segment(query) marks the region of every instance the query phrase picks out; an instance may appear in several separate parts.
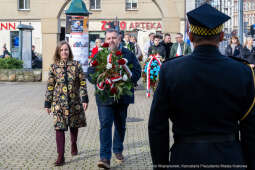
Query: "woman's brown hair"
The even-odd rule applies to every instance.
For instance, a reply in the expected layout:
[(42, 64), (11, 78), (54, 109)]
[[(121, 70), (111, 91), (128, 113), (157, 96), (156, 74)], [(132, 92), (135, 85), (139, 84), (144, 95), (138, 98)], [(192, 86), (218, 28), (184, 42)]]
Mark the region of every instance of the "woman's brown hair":
[(64, 41), (60, 41), (62, 42), (59, 42), (57, 46), (55, 51), (54, 55), (53, 59), (54, 57), (54, 62), (55, 64), (59, 62), (61, 58), (60, 53), (61, 47), (66, 44), (68, 46), (69, 50), (69, 55), (68, 60), (73, 60), (74, 56), (73, 58), (73, 54), (70, 46), (68, 42)]
[(232, 43), (232, 39), (236, 39), (237, 41), (237, 45), (240, 45), (240, 42), (237, 36), (232, 36), (230, 40), (230, 46)]

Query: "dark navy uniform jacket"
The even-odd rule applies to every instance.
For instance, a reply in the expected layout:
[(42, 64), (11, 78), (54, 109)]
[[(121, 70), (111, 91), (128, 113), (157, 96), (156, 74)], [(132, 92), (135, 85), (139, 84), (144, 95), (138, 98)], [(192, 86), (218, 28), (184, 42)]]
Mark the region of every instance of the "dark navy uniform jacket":
[[(175, 165), (186, 170), (185, 165), (201, 165), (196, 169), (207, 167), (202, 165), (214, 165), (215, 169), (235, 169), (238, 165), (245, 167), (247, 164), (249, 170), (255, 170), (255, 113), (251, 112), (238, 126), (238, 121), (247, 111), (253, 102), (254, 94), (254, 81), (250, 67), (243, 63), (222, 55), (216, 46), (205, 45), (196, 47), (194, 51), (191, 55), (178, 58), (169, 61), (163, 64), (160, 71), (159, 85), (155, 92), (149, 118), (149, 139), (151, 150), (152, 160), (154, 165), (171, 165), (169, 169), (175, 169)], [(173, 125), (172, 129), (175, 140), (180, 137), (190, 137), (207, 135), (216, 136), (221, 136), (234, 134), (241, 130), (241, 141), (222, 142), (182, 143), (174, 143), (169, 154), (169, 117)], [(239, 167), (238, 170), (243, 169)]]
[[(128, 61), (127, 65), (132, 65), (132, 68), (129, 70), (133, 73), (132, 74), (131, 80), (135, 85), (141, 76), (141, 67), (136, 57), (132, 52), (125, 48), (121, 46), (120, 47), (122, 53), (122, 57), (127, 59)], [(133, 94), (133, 95), (129, 96), (130, 95), (123, 95), (118, 101), (119, 104), (130, 104), (134, 103), (134, 92), (134, 88), (132, 88), (131, 91)], [(96, 95), (96, 101), (97, 105), (111, 105), (115, 103), (113, 99), (111, 98), (105, 101), (100, 100), (99, 96)], [(95, 82), (93, 82), (90, 76), (91, 73), (92, 75), (95, 71), (95, 68), (93, 67), (88, 67), (88, 79), (91, 83), (95, 84)], [(97, 88), (96, 85), (95, 88)]]

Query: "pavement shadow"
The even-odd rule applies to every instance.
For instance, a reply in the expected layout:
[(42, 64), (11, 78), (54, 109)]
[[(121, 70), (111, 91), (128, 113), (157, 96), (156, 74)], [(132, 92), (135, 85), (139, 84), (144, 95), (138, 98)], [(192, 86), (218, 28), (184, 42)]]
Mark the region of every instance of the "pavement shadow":
[(139, 148), (144, 146), (148, 146), (149, 149), (149, 142), (147, 141), (136, 141), (138, 142), (124, 144), (124, 148), (128, 148), (133, 149)]
[[(72, 159), (68, 161), (66, 161), (66, 164), (69, 164), (78, 162), (86, 160), (92, 157), (97, 157), (98, 155), (98, 150), (94, 149), (95, 150), (90, 150), (88, 151), (84, 150), (80, 152), (79, 152), (77, 156), (72, 157)], [(88, 153), (90, 154), (85, 154)]]
[[(144, 151), (146, 152), (142, 152), (138, 154), (134, 154), (126, 155), (124, 160), (123, 162), (116, 165), (111, 166), (111, 170), (128, 169), (144, 169), (148, 170), (152, 169), (152, 161), (151, 161), (147, 164), (142, 163), (137, 160), (139, 160), (146, 155), (147, 155), (151, 156), (150, 155), (149, 151)], [(149, 158), (150, 160), (152, 159), (150, 158)]]

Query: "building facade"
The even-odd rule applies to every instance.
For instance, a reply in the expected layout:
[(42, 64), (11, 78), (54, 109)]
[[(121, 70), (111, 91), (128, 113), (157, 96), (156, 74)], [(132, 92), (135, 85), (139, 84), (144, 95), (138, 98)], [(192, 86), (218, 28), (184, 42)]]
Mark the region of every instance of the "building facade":
[(224, 28), (225, 36), (228, 40), (229, 37), (230, 39), (231, 33), (233, 30), (233, 26), (234, 22), (233, 15), (234, 8), (236, 7), (233, 0), (195, 0), (195, 7), (197, 7), (206, 2), (210, 4), (217, 9), (222, 12), (231, 17), (233, 19), (228, 20), (225, 24), (224, 22)]
[[(120, 22), (120, 27), (123, 31), (134, 32), (140, 31), (147, 39), (148, 32), (169, 32), (175, 34), (175, 33), (184, 31), (184, 0), (103, 0), (84, 0), (85, 3), (88, 9), (91, 13), (89, 21), (89, 32), (91, 37), (91, 41), (96, 38), (104, 38), (104, 30), (108, 27), (107, 22), (114, 20), (117, 17)], [(0, 8), (0, 47), (6, 44), (8, 49), (10, 49), (13, 53), (17, 52), (17, 41), (18, 31), (17, 26), (21, 23), (30, 25), (34, 27), (32, 38), (32, 42), (36, 47), (37, 52), (42, 53), (43, 59), (43, 80), (47, 79), (48, 68), (52, 61), (52, 57), (58, 41), (64, 38), (65, 32), (65, 16), (64, 12), (68, 7), (71, 1), (71, 0), (10, 0), (6, 1), (2, 1)], [(0, 50), (0, 54), (2, 54), (2, 47)]]
[[(250, 36), (250, 26), (254, 24), (255, 24), (255, 1), (253, 0), (243, 0), (243, 12), (244, 30), (244, 34), (245, 32), (246, 36)], [(237, 32), (238, 32), (239, 23), (238, 20), (238, 10), (239, 12), (238, 4), (238, 0), (233, 0), (234, 5), (233, 20), (234, 20), (233, 29), (234, 30)]]

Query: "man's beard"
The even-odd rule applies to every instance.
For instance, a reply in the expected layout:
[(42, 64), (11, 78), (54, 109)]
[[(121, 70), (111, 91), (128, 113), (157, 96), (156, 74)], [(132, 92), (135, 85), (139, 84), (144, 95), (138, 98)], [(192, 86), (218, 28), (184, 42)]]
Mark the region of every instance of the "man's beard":
[(114, 43), (113, 43), (109, 45), (109, 50), (113, 51), (117, 51), (118, 47), (118, 45)]

